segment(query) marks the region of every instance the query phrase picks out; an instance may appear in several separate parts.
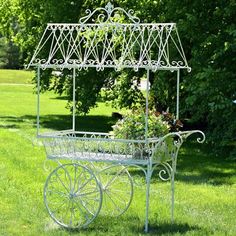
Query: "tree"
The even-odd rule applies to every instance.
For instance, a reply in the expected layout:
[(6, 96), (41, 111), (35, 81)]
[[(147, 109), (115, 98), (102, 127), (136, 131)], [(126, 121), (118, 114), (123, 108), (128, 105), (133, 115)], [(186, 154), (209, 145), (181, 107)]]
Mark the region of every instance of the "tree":
[(22, 63), (21, 59), (21, 55), (19, 49), (13, 42), (8, 40), (4, 37), (0, 37), (0, 68), (11, 69), (18, 69), (22, 67), (21, 64)]
[(184, 96), (182, 100), (185, 105), (183, 111), (183, 115), (187, 115), (191, 118), (192, 122), (206, 124), (208, 132), (208, 137), (216, 146), (223, 145), (235, 142), (236, 126), (236, 107), (232, 102), (236, 96), (236, 69), (234, 65), (236, 60), (236, 26), (233, 20), (236, 16), (236, 5), (235, 1), (190, 1), (176, 0), (174, 5), (168, 4), (166, 6), (167, 10), (166, 19), (175, 21), (179, 24), (180, 35), (184, 35), (183, 40), (189, 61), (193, 69), (190, 75), (186, 75), (182, 85), (184, 89)]
[[(235, 65), (236, 37), (236, 28), (234, 20), (236, 16), (236, 2), (231, 0), (207, 0), (174, 0), (150, 1), (118, 0), (113, 3), (127, 9), (133, 8), (139, 18), (147, 22), (176, 22), (178, 27), (186, 56), (192, 69), (192, 73), (182, 72), (181, 91), (181, 116), (190, 119), (193, 124), (201, 124), (201, 127), (207, 127), (209, 140), (216, 146), (224, 146), (235, 143), (236, 125), (236, 106), (232, 101), (236, 99), (236, 69)], [(1, 5), (0, 9), (2, 32), (10, 37), (19, 44), (27, 59), (31, 56), (47, 22), (77, 22), (87, 8), (93, 9), (99, 6), (105, 6), (106, 1), (74, 1), (68, 0), (58, 1), (54, 0), (48, 1), (24, 0), (0, 0)], [(84, 113), (89, 112), (89, 108), (95, 105), (101, 87), (105, 85), (112, 85), (114, 93), (108, 96), (115, 98), (120, 106), (130, 106), (142, 98), (138, 91), (127, 89), (133, 79), (140, 79), (143, 75), (143, 71), (136, 75), (130, 72), (125, 71), (121, 74), (114, 74), (119, 77), (120, 82), (115, 84), (106, 78), (114, 78), (109, 70), (103, 75), (90, 71), (88, 75), (83, 71), (78, 74), (77, 80), (82, 83), (80, 91), (77, 95), (77, 110)], [(168, 106), (173, 109), (175, 98), (175, 80), (173, 74), (157, 73), (152, 78), (152, 89), (151, 94), (155, 103), (163, 109)], [(71, 82), (68, 78), (71, 72), (65, 72), (63, 77), (56, 81), (49, 76), (50, 72), (44, 71), (43, 89), (54, 89), (59, 93), (71, 90)], [(116, 95), (118, 90), (127, 99), (117, 99)], [(89, 83), (83, 79), (89, 76), (92, 78)], [(94, 76), (100, 76), (106, 79), (96, 80)], [(91, 89), (92, 93), (88, 93)]]
[(0, 37), (0, 68), (4, 68), (7, 63), (7, 58), (6, 54), (7, 56), (7, 51), (6, 49), (7, 45), (6, 41), (4, 37)]

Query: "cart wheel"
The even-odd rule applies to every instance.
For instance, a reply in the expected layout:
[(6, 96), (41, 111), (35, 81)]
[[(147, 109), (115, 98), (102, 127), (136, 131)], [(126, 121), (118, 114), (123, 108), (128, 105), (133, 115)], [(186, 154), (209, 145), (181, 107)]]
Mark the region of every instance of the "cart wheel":
[(99, 172), (99, 176), (101, 183), (103, 192), (103, 196), (102, 213), (107, 214), (114, 216), (119, 216), (123, 214), (129, 207), (131, 203), (133, 196), (133, 181), (129, 173), (126, 168), (126, 167), (118, 165), (113, 165), (115, 166), (110, 166), (106, 168)]
[(80, 228), (85, 227), (93, 221), (99, 213), (101, 208), (102, 200), (102, 191), (100, 185), (92, 171), (85, 167), (78, 164), (65, 164), (58, 167), (51, 172), (46, 181), (44, 189), (44, 201), (47, 209), (51, 217), (55, 222), (64, 227), (72, 229), (76, 229)]

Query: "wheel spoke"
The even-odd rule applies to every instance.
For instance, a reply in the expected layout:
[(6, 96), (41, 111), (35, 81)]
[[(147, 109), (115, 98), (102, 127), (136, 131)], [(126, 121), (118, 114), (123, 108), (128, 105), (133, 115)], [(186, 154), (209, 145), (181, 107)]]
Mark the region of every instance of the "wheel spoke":
[(70, 218), (70, 223), (69, 224), (71, 228), (72, 225), (72, 216), (74, 213), (74, 204), (73, 203), (75, 202), (71, 201), (72, 204)]
[(106, 192), (106, 196), (108, 196), (111, 201), (118, 212), (119, 210), (120, 212), (120, 210), (113, 199), (112, 198), (109, 194), (110, 193)]
[(64, 206), (67, 200), (68, 202), (68, 199), (65, 199), (61, 204), (60, 206), (56, 208), (57, 209), (51, 212), (53, 214), (57, 212), (61, 207), (62, 209), (63, 204)]
[(66, 190), (69, 194), (70, 192), (68, 188), (67, 188), (63, 182), (57, 172), (56, 175), (62, 185)]
[[(62, 213), (62, 222), (64, 220), (68, 214), (69, 212), (71, 202), (72, 201), (68, 200), (68, 206), (65, 211), (63, 215)], [(67, 224), (66, 220), (65, 220), (66, 224)]]
[(78, 192), (82, 189), (92, 180), (93, 180), (94, 177), (92, 176), (84, 183), (83, 184), (83, 185), (79, 187), (78, 191), (75, 192)]
[(56, 194), (61, 196), (68, 197), (68, 195), (60, 191), (54, 190), (49, 190), (47, 191), (51, 194)]
[[(80, 212), (86, 219), (88, 222), (90, 220), (87, 215), (82, 209), (80, 205), (77, 201), (74, 201), (78, 208)], [(90, 214), (90, 212), (88, 212), (86, 208), (83, 207), (86, 211), (87, 212)], [(82, 205), (82, 204), (81, 203), (81, 205)]]
[(77, 176), (76, 178), (77, 174), (78, 166), (75, 166), (74, 169), (74, 182), (73, 189), (75, 189), (77, 180)]
[(125, 205), (127, 201), (120, 195), (112, 194), (111, 190), (109, 193), (109, 196), (115, 200), (120, 202), (121, 203)]
[(101, 209), (102, 199), (102, 194), (101, 187), (92, 171), (85, 167), (79, 164), (65, 164), (60, 166), (50, 173), (47, 179), (44, 189), (44, 198), (46, 207), (50, 215), (55, 222), (65, 227), (74, 229), (83, 227), (87, 225), (93, 221), (96, 217)]
[(82, 176), (83, 176), (85, 171), (85, 169), (82, 169), (82, 170), (77, 177), (76, 177), (78, 169), (78, 166), (75, 166), (76, 170), (77, 170), (75, 175), (74, 178), (75, 176), (74, 183), (74, 191), (76, 188), (77, 183), (78, 185), (78, 190), (80, 188), (79, 184), (79, 182), (80, 184), (79, 179), (82, 179), (81, 175)]
[(127, 210), (131, 203), (133, 194), (133, 184), (132, 179), (129, 173), (125, 167), (115, 165), (104, 169), (100, 172), (100, 177), (104, 191), (103, 194), (104, 198), (103, 207), (103, 212), (112, 214), (114, 216), (119, 216), (121, 215)]
[[(94, 215), (95, 211), (96, 213), (96, 208), (97, 204), (93, 204), (97, 202), (98, 203), (99, 203), (99, 199), (93, 198), (92, 203), (91, 203), (90, 199), (86, 199), (88, 198), (84, 199), (81, 199), (81, 203), (83, 206), (84, 207), (88, 210), (90, 214)], [(91, 211), (92, 209), (92, 213)]]
[(113, 184), (118, 177), (119, 177), (120, 173), (122, 173), (124, 169), (123, 169), (117, 173), (111, 180), (106, 183), (105, 188), (108, 188), (106, 187), (112, 185), (112, 182)]

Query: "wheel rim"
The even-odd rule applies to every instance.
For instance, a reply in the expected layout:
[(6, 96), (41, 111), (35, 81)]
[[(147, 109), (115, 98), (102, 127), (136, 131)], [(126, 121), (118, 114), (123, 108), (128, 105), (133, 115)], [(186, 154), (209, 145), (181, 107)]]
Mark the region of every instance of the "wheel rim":
[(99, 172), (99, 176), (101, 184), (102, 184), (103, 198), (102, 210), (101, 213), (106, 214), (108, 214), (116, 217), (122, 215), (129, 207), (132, 201), (133, 195), (133, 182), (131, 177), (129, 173), (126, 168), (127, 167), (116, 165), (115, 166), (111, 166), (106, 168)]
[(69, 228), (81, 228), (86, 226), (92, 222), (96, 217), (98, 215), (101, 208), (102, 200), (102, 191), (100, 185), (92, 171), (85, 167), (78, 164), (66, 164), (58, 167), (49, 175), (46, 181), (44, 189), (44, 199), (45, 205), (51, 217), (55, 222), (64, 227)]

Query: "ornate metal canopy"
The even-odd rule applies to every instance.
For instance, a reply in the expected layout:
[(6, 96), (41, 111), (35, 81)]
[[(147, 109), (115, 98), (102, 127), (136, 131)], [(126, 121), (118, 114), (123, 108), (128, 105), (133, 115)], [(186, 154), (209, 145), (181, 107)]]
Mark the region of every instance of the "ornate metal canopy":
[(100, 7), (93, 11), (87, 10), (87, 15), (79, 20), (79, 24), (48, 24), (28, 66), (38, 66), (42, 68), (58, 68), (56, 69), (71, 68), (81, 69), (83, 68), (94, 67), (98, 70), (102, 70), (107, 67), (119, 70), (123, 68), (132, 68), (136, 70), (140, 68), (150, 69), (154, 71), (159, 70), (171, 70), (186, 69), (190, 70), (181, 43), (175, 23), (156, 23), (150, 24), (144, 23), (140, 23), (140, 19), (134, 16), (132, 10), (126, 11), (119, 7), (115, 7), (109, 2), (105, 8)]

